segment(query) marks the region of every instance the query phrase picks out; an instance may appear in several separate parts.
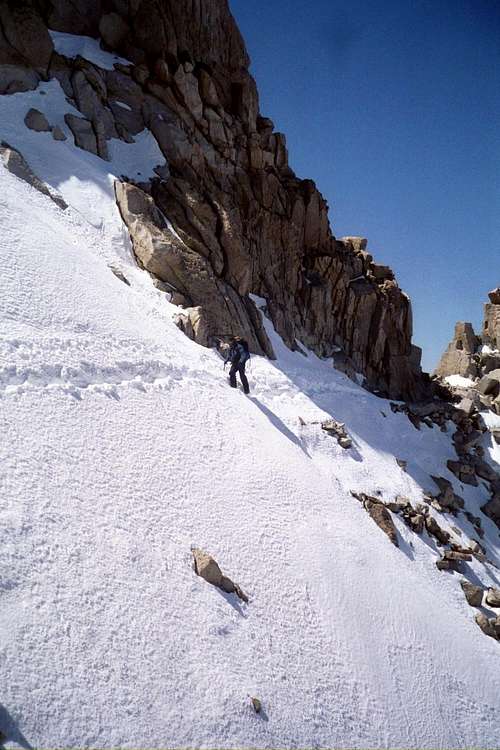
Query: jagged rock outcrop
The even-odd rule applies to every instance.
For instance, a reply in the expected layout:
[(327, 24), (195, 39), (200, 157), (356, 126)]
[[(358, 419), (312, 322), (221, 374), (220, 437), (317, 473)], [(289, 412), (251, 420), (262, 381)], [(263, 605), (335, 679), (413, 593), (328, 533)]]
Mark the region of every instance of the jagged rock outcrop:
[[(188, 309), (180, 312), (180, 323), (199, 343), (208, 344), (216, 337), (236, 333), (249, 338), (252, 351), (272, 354), (250, 294), (265, 298), (268, 316), (288, 346), (295, 349), (298, 341), (321, 356), (330, 356), (340, 349), (351, 371), (363, 374), (367, 385), (383, 395), (416, 400), (429, 388), (420, 370), (420, 351), (411, 344), (412, 320), (410, 300), (399, 288), (389, 267), (374, 263), (363, 237), (335, 238), (330, 229), (327, 204), (312, 181), (299, 179), (289, 167), (285, 136), (275, 132), (272, 121), (260, 115), (256, 85), (248, 71), (249, 59), (226, 0), (136, 0), (132, 2), (37, 0), (7, 1), (2, 17), (3, 35), (0, 40), (0, 91), (7, 93), (35, 86), (41, 76), (57, 77), (66, 94), (83, 115), (66, 117), (77, 145), (106, 159), (108, 139), (118, 137), (129, 143), (144, 126), (151, 129), (169, 164), (149, 184), (116, 188), (121, 212), (130, 230), (138, 260), (147, 270), (171, 286), (176, 299)], [(132, 66), (118, 65), (110, 72), (81, 59), (69, 60), (54, 52), (47, 27), (60, 31), (101, 36), (105, 46), (132, 61)], [(130, 196), (148, 210), (129, 213)]]
[(490, 302), (485, 304), (484, 317), (482, 336), (484, 343), (490, 344), (495, 350), (500, 350), (500, 286), (488, 293)]
[(152, 197), (138, 187), (130, 184), (117, 182), (115, 187), (118, 206), (131, 235), (135, 254), (141, 265), (172, 288), (173, 302), (180, 301), (187, 309), (180, 315), (179, 325), (190, 336), (205, 346), (211, 346), (213, 337), (235, 335), (243, 329), (249, 344), (254, 351), (262, 351), (270, 357), (274, 356), (272, 347), (262, 325), (260, 316), (252, 300), (246, 295), (238, 295), (233, 287), (216, 275), (209, 257), (205, 257), (187, 246), (167, 222), (157, 207)]
[(500, 287), (489, 292), (489, 302), (484, 305), (484, 320), (481, 335), (476, 335), (470, 323), (460, 322), (456, 324), (454, 337), (441, 359), (435, 371), (435, 375), (440, 378), (446, 378), (453, 375), (460, 375), (477, 381), (474, 390), (468, 390), (458, 387), (454, 389), (457, 394), (477, 402), (500, 413), (500, 400), (498, 396), (500, 388)]
[(471, 323), (465, 322), (457, 322), (455, 326), (454, 336), (447, 349), (443, 355), (435, 371), (436, 375), (444, 377), (454, 374), (460, 375), (464, 377), (475, 377), (478, 371), (476, 362), (474, 361), (473, 357), (478, 347), (479, 342), (478, 338), (475, 334)]

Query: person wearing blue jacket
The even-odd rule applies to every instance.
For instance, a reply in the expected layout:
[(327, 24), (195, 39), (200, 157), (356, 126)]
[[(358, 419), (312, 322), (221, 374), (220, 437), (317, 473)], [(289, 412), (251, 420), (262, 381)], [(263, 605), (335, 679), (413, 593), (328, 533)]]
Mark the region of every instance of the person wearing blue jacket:
[(237, 386), (236, 374), (239, 373), (240, 378), (245, 395), (249, 393), (249, 384), (245, 372), (245, 368), (250, 356), (248, 344), (245, 340), (240, 337), (236, 336), (231, 338), (231, 344), (225, 364), (231, 363), (229, 374), (229, 382), (231, 387), (236, 388)]

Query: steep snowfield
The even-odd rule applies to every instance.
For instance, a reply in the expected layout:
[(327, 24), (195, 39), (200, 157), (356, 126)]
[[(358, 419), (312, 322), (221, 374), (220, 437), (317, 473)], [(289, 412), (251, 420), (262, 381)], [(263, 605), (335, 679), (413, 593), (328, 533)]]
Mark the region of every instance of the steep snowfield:
[[(436, 429), (416, 431), (408, 420), (315, 357), (289, 353), (268, 325), (278, 360), (251, 359), (251, 398), (228, 388), (219, 356), (188, 341), (171, 322), (174, 309), (135, 263), (113, 202), (111, 173), (148, 172), (163, 159), (146, 132), (131, 146), (114, 143), (112, 165), (43, 134), (25, 130), (22, 120), (29, 107), (38, 105), (64, 128), (63, 113), (71, 110), (55, 82), (32, 93), (2, 98), (1, 137), (20, 149), (40, 177), (59, 190), (71, 207), (65, 211), (0, 167), (1, 359), (0, 380), (1, 460), (0, 619), (1, 727), (10, 738), (7, 746), (60, 747), (498, 747), (500, 743), (500, 645), (482, 634), (458, 584), (461, 576), (439, 572), (434, 564), (440, 553), (429, 536), (415, 536), (396, 518), (401, 547), (395, 549), (348, 491), (380, 492), (387, 501), (401, 493), (418, 503), (424, 489), (436, 491), (429, 474), (448, 476), (473, 513), (488, 499), (484, 488), (462, 487), (446, 469), (446, 459), (454, 456), (450, 436)], [(248, 606), (206, 584), (192, 569), (191, 546), (207, 549), (251, 597)], [(315, 423), (331, 415), (345, 422), (355, 446), (346, 452)], [(467, 567), (469, 579), (499, 586), (500, 576), (496, 568), (474, 561)], [(500, 564), (499, 530), (483, 518), (490, 558)], [(466, 542), (473, 530), (464, 517), (439, 516), (443, 527), (459, 526)], [(132, 285), (128, 287), (108, 269), (109, 262), (119, 266)], [(265, 712), (257, 717), (247, 696), (259, 696)], [(398, 467), (395, 457), (408, 460), (407, 474)]]

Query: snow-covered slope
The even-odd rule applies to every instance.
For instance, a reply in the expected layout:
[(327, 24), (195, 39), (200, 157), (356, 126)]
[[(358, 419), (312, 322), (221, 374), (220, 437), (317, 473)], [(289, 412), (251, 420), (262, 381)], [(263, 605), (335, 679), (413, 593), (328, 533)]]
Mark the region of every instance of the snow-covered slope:
[[(0, 390), (1, 449), (0, 642), (1, 703), (0, 724), (12, 746), (57, 747), (499, 747), (500, 647), (478, 629), (455, 575), (437, 571), (438, 550), (428, 535), (416, 536), (395, 517), (401, 548), (394, 547), (351, 495), (350, 489), (420, 502), (423, 488), (436, 491), (429, 474), (447, 476), (475, 514), (488, 498), (484, 488), (461, 487), (444, 466), (454, 455), (449, 434), (432, 429), (415, 430), (408, 420), (315, 357), (288, 352), (268, 326), (278, 361), (252, 358), (250, 399), (228, 387), (219, 356), (188, 341), (171, 322), (175, 309), (135, 265), (113, 198), (111, 174), (139, 172), (145, 177), (162, 158), (147, 132), (134, 145), (114, 144), (112, 165), (45, 134), (26, 131), (21, 121), (33, 101), (63, 128), (69, 106), (54, 81), (34, 92), (3, 98), (0, 137), (20, 149), (38, 175), (60, 191), (70, 207), (65, 211), (0, 167), (0, 303), (2, 312)], [(191, 547), (207, 549), (251, 597), (248, 606), (208, 585), (192, 569)], [(355, 446), (346, 452), (316, 424), (330, 415), (345, 422)], [(499, 570), (474, 560), (468, 567), (469, 579), (499, 586)], [(492, 562), (500, 563), (498, 529), (484, 517), (485, 539)], [(439, 517), (443, 527), (460, 527), (464, 543), (474, 532), (464, 517)], [(131, 283), (128, 287), (109, 270), (110, 262), (119, 267)], [(256, 716), (247, 696), (260, 698), (265, 711)], [(408, 460), (408, 472), (400, 470), (395, 457)]]

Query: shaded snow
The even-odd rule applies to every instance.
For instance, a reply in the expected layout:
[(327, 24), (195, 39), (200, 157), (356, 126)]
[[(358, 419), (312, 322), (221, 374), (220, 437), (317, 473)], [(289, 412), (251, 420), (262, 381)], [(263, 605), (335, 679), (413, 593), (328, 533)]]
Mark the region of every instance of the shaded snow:
[[(0, 419), (8, 440), (2, 441), (0, 668), (3, 679), (1, 719), (33, 746), (52, 747), (499, 747), (500, 645), (480, 633), (456, 576), (436, 571), (439, 550), (427, 535), (415, 536), (396, 518), (401, 549), (394, 548), (350, 494), (350, 489), (420, 501), (423, 489), (436, 490), (429, 474), (446, 476), (474, 514), (488, 498), (485, 488), (462, 487), (445, 466), (454, 455), (450, 434), (425, 427), (417, 432), (407, 419), (333, 369), (330, 362), (288, 351), (266, 321), (278, 360), (251, 357), (251, 398), (229, 388), (218, 355), (187, 340), (172, 323), (174, 308), (133, 263), (127, 237), (117, 223), (109, 171), (144, 159), (144, 172), (155, 166), (154, 146), (125, 145), (111, 166), (79, 150), (19, 128), (19, 120), (37, 92), (3, 98), (23, 103), (17, 114), (7, 106), (0, 135), (21, 150), (37, 173), (59, 189), (70, 205), (66, 212), (4, 170), (0, 170), (0, 218), (3, 236), (0, 248)], [(191, 546), (206, 548), (251, 597), (247, 606), (209, 586), (192, 572)], [(331, 415), (345, 423), (354, 447), (346, 452), (316, 424)], [(467, 568), (469, 580), (499, 586), (499, 569), (474, 561)], [(465, 544), (474, 528), (462, 517), (439, 516), (439, 522)], [(484, 517), (485, 539), (492, 559), (500, 565), (499, 530)], [(56, 87), (48, 89), (46, 107), (61, 117)], [(116, 260), (132, 283), (128, 288), (107, 267)], [(266, 715), (254, 715), (247, 696), (260, 697)], [(407, 474), (398, 467), (396, 457), (409, 461)]]
[[(486, 445), (487, 455), (492, 463), (500, 465), (500, 444), (496, 443), (492, 436), (488, 436), (489, 443)], [(493, 430), (500, 432), (500, 415), (496, 415), (492, 411), (489, 410), (482, 412), (483, 418), (490, 431)]]

